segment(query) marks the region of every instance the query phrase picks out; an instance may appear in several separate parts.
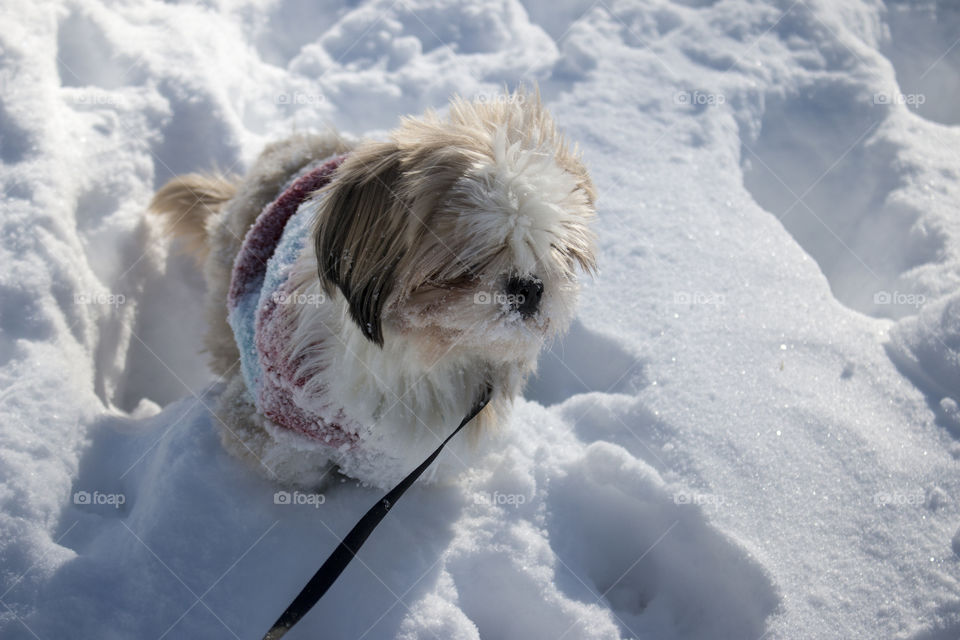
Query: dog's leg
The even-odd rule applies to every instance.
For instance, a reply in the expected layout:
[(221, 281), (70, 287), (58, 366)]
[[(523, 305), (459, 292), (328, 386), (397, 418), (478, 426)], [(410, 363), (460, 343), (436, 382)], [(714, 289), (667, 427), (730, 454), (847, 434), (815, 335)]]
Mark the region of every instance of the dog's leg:
[(298, 447), (297, 438), (291, 434), (284, 434), (287, 438), (275, 438), (263, 426), (267, 419), (259, 414), (247, 389), (241, 374), (237, 371), (233, 373), (218, 400), (215, 419), (218, 423), (221, 441), (225, 449), (234, 456), (246, 462), (270, 480), (293, 487), (300, 487), (314, 491), (322, 490), (338, 477), (324, 449)]

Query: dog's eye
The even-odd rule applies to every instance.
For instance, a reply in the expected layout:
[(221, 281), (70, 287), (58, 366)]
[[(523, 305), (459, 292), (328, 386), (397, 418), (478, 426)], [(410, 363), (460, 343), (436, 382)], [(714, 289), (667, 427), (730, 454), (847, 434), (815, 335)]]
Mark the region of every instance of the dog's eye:
[(452, 270), (436, 273), (426, 281), (432, 286), (449, 289), (466, 289), (475, 286), (483, 270), (483, 265), (475, 264), (469, 266), (465, 263), (459, 263), (457, 271), (451, 273)]
[(466, 289), (472, 287), (475, 283), (478, 277), (475, 273), (466, 272), (456, 276), (441, 278), (433, 278), (429, 280), (430, 285), (438, 288), (449, 289)]

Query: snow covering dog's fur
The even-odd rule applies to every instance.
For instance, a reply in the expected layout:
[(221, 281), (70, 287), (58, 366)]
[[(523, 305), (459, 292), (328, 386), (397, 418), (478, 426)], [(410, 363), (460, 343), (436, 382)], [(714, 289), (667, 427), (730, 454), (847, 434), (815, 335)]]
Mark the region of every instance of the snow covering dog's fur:
[[(315, 486), (332, 468), (374, 485), (389, 486), (418, 464), (460, 420), (489, 385), (492, 399), (470, 427), (476, 435), (504, 420), (546, 340), (564, 331), (573, 317), (579, 272), (595, 270), (593, 236), (587, 225), (594, 214), (594, 187), (576, 152), (569, 148), (537, 96), (521, 91), (497, 99), (471, 102), (455, 98), (445, 119), (430, 111), (420, 118), (405, 118), (387, 141), (348, 142), (333, 133), (295, 136), (267, 147), (243, 180), (194, 174), (176, 177), (158, 192), (150, 206), (204, 263), (209, 324), (206, 342), (212, 367), (226, 382), (216, 411), (225, 448), (262, 466), (282, 482)], [(447, 456), (458, 470), (475, 444), (470, 441)], [(281, 209), (293, 217), (271, 223)]]

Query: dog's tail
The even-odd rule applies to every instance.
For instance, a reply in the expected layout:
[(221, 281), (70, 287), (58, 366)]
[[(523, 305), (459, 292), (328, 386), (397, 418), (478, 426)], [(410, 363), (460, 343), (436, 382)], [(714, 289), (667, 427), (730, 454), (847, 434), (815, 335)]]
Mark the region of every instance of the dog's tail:
[(207, 241), (209, 220), (219, 211), (223, 204), (235, 195), (237, 186), (233, 180), (220, 174), (199, 174), (193, 173), (175, 177), (165, 184), (154, 196), (149, 206), (150, 211), (163, 217), (167, 232), (183, 239), (187, 251), (202, 264), (209, 252), (209, 245)]

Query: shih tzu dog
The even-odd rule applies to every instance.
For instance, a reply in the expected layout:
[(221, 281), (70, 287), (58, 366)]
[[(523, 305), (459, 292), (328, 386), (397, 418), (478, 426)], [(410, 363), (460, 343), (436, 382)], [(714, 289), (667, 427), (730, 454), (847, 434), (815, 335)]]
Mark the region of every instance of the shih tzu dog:
[(447, 456), (447, 466), (461, 469), (480, 435), (502, 422), (536, 363), (542, 345), (568, 328), (574, 313), (578, 273), (595, 271), (594, 240), (588, 225), (594, 214), (594, 187), (575, 149), (568, 147), (537, 95), (519, 91), (496, 99), (470, 102), (454, 98), (446, 118), (429, 111), (422, 118), (405, 118), (387, 141), (350, 142), (333, 133), (295, 136), (267, 147), (243, 179), (194, 174), (177, 177), (160, 189), (150, 206), (204, 264), (209, 322), (206, 344), (213, 370), (226, 382), (215, 413), (226, 449), (265, 468), (283, 483), (317, 486), (330, 469), (384, 488), (421, 462), (453, 428), (487, 387), (492, 398), (470, 427), (474, 434)]

